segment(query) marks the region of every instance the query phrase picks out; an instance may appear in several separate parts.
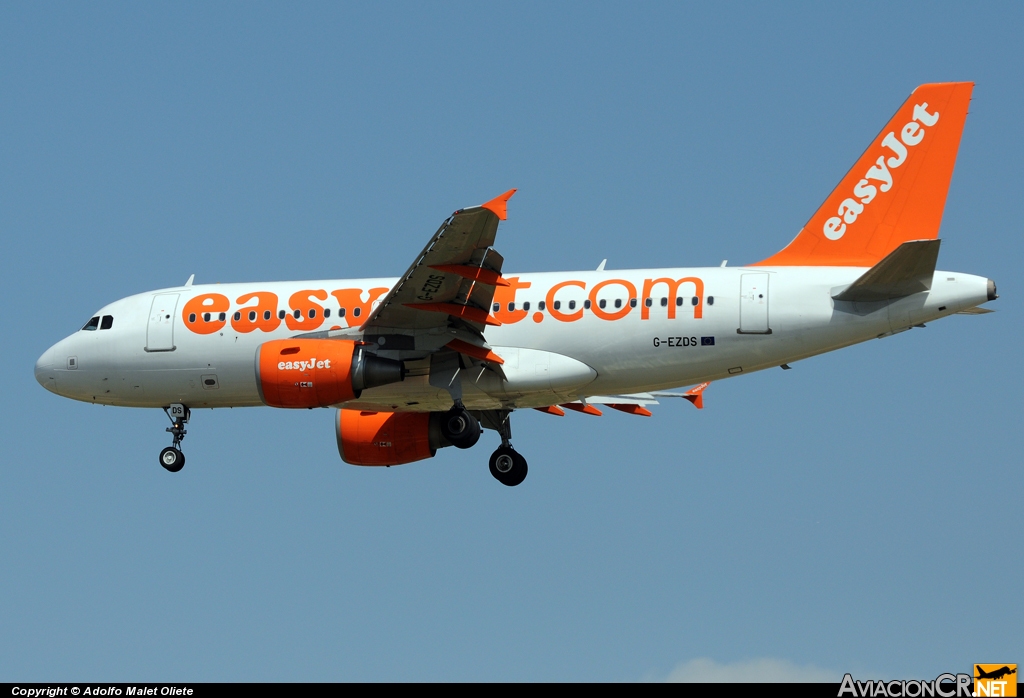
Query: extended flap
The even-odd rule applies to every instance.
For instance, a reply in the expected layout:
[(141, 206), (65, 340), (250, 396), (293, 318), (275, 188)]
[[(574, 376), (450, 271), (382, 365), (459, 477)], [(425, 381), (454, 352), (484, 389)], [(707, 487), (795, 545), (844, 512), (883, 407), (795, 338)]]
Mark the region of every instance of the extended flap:
[(833, 298), (840, 301), (869, 302), (881, 301), (908, 296), (917, 293), (930, 290), (935, 270), (941, 239), (910, 241), (903, 243), (844, 290)]

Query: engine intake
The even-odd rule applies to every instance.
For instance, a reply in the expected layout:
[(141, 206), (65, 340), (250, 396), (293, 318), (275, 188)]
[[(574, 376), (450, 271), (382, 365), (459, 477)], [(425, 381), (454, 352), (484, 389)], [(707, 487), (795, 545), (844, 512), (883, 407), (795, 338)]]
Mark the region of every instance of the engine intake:
[(352, 465), (369, 466), (383, 466), (398, 465), (433, 457), (437, 449), (451, 444), (441, 434), (441, 421), (445, 413), (409, 412), (380, 412), (339, 409), (335, 424), (338, 448), (342, 460)]
[(402, 362), (376, 356), (366, 351), (363, 345), (350, 340), (307, 339), (275, 340), (259, 345), (255, 359), (256, 382), (263, 402), (270, 406), (284, 408), (328, 407), (357, 398), (363, 390), (404, 380), (405, 370)]

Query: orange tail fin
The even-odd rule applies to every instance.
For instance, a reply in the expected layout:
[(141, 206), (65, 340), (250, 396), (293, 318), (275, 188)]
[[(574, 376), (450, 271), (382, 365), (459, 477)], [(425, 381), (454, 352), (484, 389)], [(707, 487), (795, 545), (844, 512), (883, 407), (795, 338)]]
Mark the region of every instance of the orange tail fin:
[(872, 266), (901, 244), (913, 240), (937, 238), (946, 198), (973, 87), (973, 82), (925, 84), (917, 88), (789, 245), (779, 252), (753, 266)]

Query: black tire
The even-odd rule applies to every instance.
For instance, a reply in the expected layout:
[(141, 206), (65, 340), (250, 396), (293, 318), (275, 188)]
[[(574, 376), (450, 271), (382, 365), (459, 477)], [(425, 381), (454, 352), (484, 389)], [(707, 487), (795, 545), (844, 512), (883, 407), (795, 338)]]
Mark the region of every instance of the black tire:
[(185, 463), (185, 456), (181, 451), (172, 447), (167, 447), (161, 451), (159, 458), (160, 465), (170, 472), (179, 472), (183, 467)]
[(468, 449), (477, 443), (481, 434), (480, 422), (463, 408), (454, 407), (442, 416), (441, 427), (442, 436), (454, 446), (461, 449)]
[[(489, 469), (493, 477), (506, 486), (512, 487), (521, 484), (526, 478), (528, 471), (527, 461), (523, 456), (510, 447), (500, 447), (492, 453), (489, 462)], [(507, 463), (511, 459), (511, 464)]]

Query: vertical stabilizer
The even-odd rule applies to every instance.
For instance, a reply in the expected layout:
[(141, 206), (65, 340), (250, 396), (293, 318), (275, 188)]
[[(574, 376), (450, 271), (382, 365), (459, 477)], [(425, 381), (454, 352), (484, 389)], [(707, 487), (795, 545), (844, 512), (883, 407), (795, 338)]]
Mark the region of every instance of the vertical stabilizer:
[(905, 241), (937, 239), (947, 194), (973, 87), (973, 82), (925, 84), (916, 89), (790, 244), (781, 251), (756, 264), (766, 266), (873, 266)]

